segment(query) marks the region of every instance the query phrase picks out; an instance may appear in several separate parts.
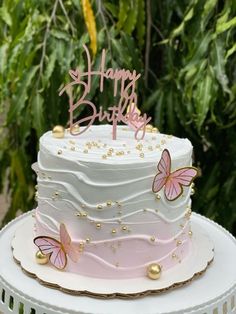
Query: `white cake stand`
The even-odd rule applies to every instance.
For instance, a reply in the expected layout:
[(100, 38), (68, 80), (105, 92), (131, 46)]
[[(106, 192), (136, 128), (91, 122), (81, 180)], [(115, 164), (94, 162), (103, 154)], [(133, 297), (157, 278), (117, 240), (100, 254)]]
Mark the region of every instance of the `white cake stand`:
[(0, 234), (0, 309), (4, 314), (9, 313), (46, 314), (58, 313), (97, 314), (132, 314), (183, 313), (216, 314), (224, 313), (222, 314), (236, 313), (236, 240), (225, 229), (206, 218), (194, 213), (191, 218), (202, 225), (208, 232), (215, 245), (215, 257), (213, 262), (209, 267), (204, 275), (194, 280), (189, 284), (177, 289), (168, 291), (161, 294), (133, 300), (125, 300), (117, 299), (107, 300), (95, 299), (83, 296), (73, 296), (43, 286), (34, 279), (23, 273), (21, 269), (14, 261), (12, 257), (11, 246), (11, 242), (15, 231), (30, 213), (28, 213), (14, 220), (3, 229)]

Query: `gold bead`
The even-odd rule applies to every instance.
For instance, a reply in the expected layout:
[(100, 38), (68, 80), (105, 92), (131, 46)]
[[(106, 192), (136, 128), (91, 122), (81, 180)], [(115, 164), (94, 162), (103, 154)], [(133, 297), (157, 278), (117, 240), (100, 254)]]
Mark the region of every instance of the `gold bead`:
[(101, 205), (97, 205), (97, 209), (103, 209), (103, 206)]
[(156, 263), (154, 263), (150, 264), (147, 268), (147, 274), (148, 278), (155, 280), (159, 279), (161, 275), (161, 267), (160, 265)]
[(57, 191), (54, 193), (57, 197), (59, 194), (59, 192)]
[(181, 239), (180, 241), (179, 239), (176, 244), (177, 244), (177, 246), (181, 245), (182, 243)]
[(151, 124), (147, 124), (145, 128), (145, 131), (148, 132), (152, 132), (153, 126)]
[(152, 146), (148, 146), (148, 150), (153, 151), (153, 147)]
[(159, 194), (157, 194), (155, 198), (157, 199), (155, 200), (160, 200), (161, 198)]
[(80, 130), (80, 128), (79, 124), (77, 124), (73, 126), (72, 129), (72, 133), (74, 134), (78, 134)]
[(60, 125), (57, 125), (53, 128), (52, 133), (53, 137), (56, 138), (64, 138), (65, 131), (64, 127)]
[(144, 153), (140, 153), (139, 157), (140, 156), (142, 158), (144, 158)]
[(73, 140), (69, 140), (69, 143), (75, 145), (75, 141)]
[(62, 154), (62, 150), (58, 150), (57, 154), (59, 155)]
[(108, 157), (105, 155), (106, 154), (102, 155), (102, 159), (106, 159)]
[(114, 152), (114, 149), (113, 148), (109, 148), (109, 150), (108, 151), (112, 153)]
[(88, 149), (84, 149), (83, 153), (84, 151), (84, 153), (88, 153)]
[(190, 195), (194, 195), (195, 193), (195, 192), (194, 188), (191, 188), (191, 190)]
[(91, 239), (90, 238), (86, 238), (86, 243), (90, 243), (91, 241)]
[(188, 232), (188, 234), (191, 238), (193, 234), (191, 230)]
[(49, 260), (48, 255), (43, 254), (40, 250), (36, 252), (35, 257), (37, 264), (43, 265), (48, 263)]
[(155, 127), (152, 128), (152, 133), (157, 133), (158, 131), (159, 130)]
[(122, 230), (125, 231), (127, 230), (127, 226), (122, 226)]
[(38, 185), (35, 185), (35, 190), (38, 190)]
[(97, 223), (96, 226), (97, 229), (100, 229), (101, 228), (101, 224), (99, 223)]
[(164, 140), (165, 139), (161, 140), (161, 145), (163, 145), (167, 142)]
[(107, 201), (106, 205), (107, 203), (107, 206), (112, 206), (112, 201)]
[(150, 239), (150, 241), (155, 242), (155, 237), (153, 235)]
[(178, 257), (177, 256), (174, 252), (172, 255), (173, 260), (174, 259)]
[(82, 215), (82, 217), (87, 217), (87, 213), (85, 212), (83, 212)]
[(112, 234), (116, 234), (116, 229), (112, 229)]
[(107, 156), (111, 157), (112, 156), (112, 152), (110, 151), (108, 151), (107, 154)]

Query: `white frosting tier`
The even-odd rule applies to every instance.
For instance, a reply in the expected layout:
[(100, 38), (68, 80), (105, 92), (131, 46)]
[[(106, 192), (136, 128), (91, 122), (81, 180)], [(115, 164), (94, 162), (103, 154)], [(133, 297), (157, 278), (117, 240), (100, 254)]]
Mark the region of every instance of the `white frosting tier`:
[(146, 133), (145, 138), (139, 141), (134, 139), (134, 132), (125, 126), (118, 127), (117, 140), (112, 140), (112, 127), (108, 125), (93, 126), (86, 132), (78, 136), (73, 136), (67, 131), (64, 138), (60, 139), (54, 138), (51, 131), (46, 133), (40, 138), (40, 149), (38, 157), (38, 162), (34, 167), (38, 174), (38, 209), (36, 215), (37, 235), (48, 235), (57, 238), (60, 222), (65, 224), (74, 243), (84, 243), (84, 249), (80, 261), (75, 265), (68, 263), (67, 270), (93, 276), (104, 277), (120, 277), (125, 278), (145, 275), (147, 265), (151, 262), (159, 262), (165, 270), (173, 266), (188, 254), (191, 247), (188, 233), (189, 229), (190, 188), (184, 188), (184, 193), (176, 200), (171, 202), (166, 200), (162, 190), (156, 196), (152, 191), (152, 183), (157, 171), (157, 166), (164, 148), (169, 150), (172, 161), (172, 171), (178, 168), (190, 166), (192, 161), (192, 146), (189, 140), (156, 133)]

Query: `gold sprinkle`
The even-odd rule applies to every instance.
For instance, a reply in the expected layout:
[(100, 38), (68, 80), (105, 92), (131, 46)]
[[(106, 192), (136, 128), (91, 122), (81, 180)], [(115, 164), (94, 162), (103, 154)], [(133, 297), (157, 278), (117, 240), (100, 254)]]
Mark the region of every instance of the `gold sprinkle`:
[(83, 208), (86, 208), (86, 205), (85, 204), (81, 204), (82, 209)]
[(111, 157), (112, 156), (112, 152), (108, 151), (107, 154), (107, 156)]
[(184, 226), (183, 224), (182, 224), (179, 225), (183, 230)]
[(122, 230), (125, 231), (127, 230), (127, 226), (122, 226)]
[(97, 223), (96, 226), (97, 229), (100, 229), (101, 228), (101, 224), (99, 223)]
[(89, 238), (86, 238), (86, 243), (90, 243), (91, 242), (91, 238), (87, 237)]
[(153, 151), (153, 147), (152, 146), (148, 146), (148, 150)]
[(193, 234), (191, 230), (188, 232), (189, 237), (190, 235), (190, 238)]
[(38, 185), (35, 185), (35, 190), (38, 190)]
[(177, 256), (174, 252), (172, 255), (173, 260), (174, 259), (178, 257)]
[(88, 153), (88, 149), (86, 149), (82, 152), (87, 153)]
[(163, 145), (167, 142), (164, 140), (165, 139), (161, 140), (161, 145)]
[(97, 205), (97, 209), (103, 209), (103, 206), (101, 205)]
[(140, 156), (142, 158), (144, 158), (144, 153), (140, 153), (139, 157)]
[(75, 141), (73, 140), (69, 140), (69, 143), (74, 145), (75, 143)]
[(81, 217), (81, 212), (77, 212), (79, 213), (76, 213), (76, 216)]
[(117, 206), (120, 207), (122, 206), (120, 202), (116, 201)]
[(177, 246), (181, 245), (182, 243), (182, 241), (180, 240), (177, 241)]
[(112, 229), (111, 233), (114, 234), (116, 234), (117, 230), (116, 232), (116, 229)]
[(79, 252), (83, 252), (84, 248), (84, 244), (85, 243), (81, 242), (79, 244)]
[(83, 212), (82, 215), (82, 217), (87, 217), (87, 213), (85, 212)]
[(159, 194), (158, 193), (155, 197), (156, 200), (160, 200), (161, 198)]
[(190, 195), (194, 195), (195, 193), (195, 192), (194, 188), (191, 188), (191, 190)]
[(114, 149), (113, 148), (109, 148), (109, 150), (108, 151), (112, 153), (114, 152)]
[(57, 154), (59, 155), (62, 154), (62, 150), (58, 150)]
[(152, 133), (157, 133), (158, 131), (159, 130), (155, 127), (152, 128)]
[(112, 201), (108, 201), (106, 202), (107, 206), (112, 206)]
[(54, 193), (57, 197), (59, 194), (59, 192), (57, 191)]
[(106, 154), (102, 155), (102, 159), (106, 159), (108, 157), (105, 155)]
[(150, 241), (155, 242), (155, 237), (153, 235), (150, 239)]
[(143, 146), (142, 144), (138, 144), (137, 146), (136, 144), (136, 149), (138, 150), (142, 150)]
[(160, 146), (159, 143), (158, 145), (157, 143), (156, 148), (158, 148), (159, 150)]

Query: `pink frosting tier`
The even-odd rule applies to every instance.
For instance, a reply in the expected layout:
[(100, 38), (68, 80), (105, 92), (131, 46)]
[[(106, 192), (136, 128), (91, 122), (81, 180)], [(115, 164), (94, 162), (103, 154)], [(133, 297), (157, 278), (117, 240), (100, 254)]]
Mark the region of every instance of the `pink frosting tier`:
[(80, 259), (75, 263), (69, 258), (65, 270), (83, 275), (101, 278), (132, 278), (146, 276), (147, 267), (152, 263), (158, 263), (161, 267), (163, 276), (165, 271), (179, 263), (191, 252), (191, 235), (190, 220), (191, 210), (191, 187), (184, 188), (183, 194), (174, 201), (167, 201), (162, 190), (157, 195), (152, 192), (152, 183), (157, 171), (157, 164), (160, 159), (163, 149), (167, 148), (171, 154), (173, 170), (191, 165), (192, 146), (188, 140), (160, 134), (148, 133), (143, 141), (135, 141), (133, 132), (123, 127), (119, 128), (117, 141), (111, 141), (111, 126), (93, 126), (89, 131), (78, 137), (72, 137), (68, 131), (62, 139), (54, 139), (51, 132), (45, 133), (40, 140), (40, 151), (38, 157), (38, 162), (34, 166), (38, 176), (38, 206), (35, 217), (36, 221), (36, 236), (49, 236), (60, 241), (59, 230), (61, 222), (65, 225), (73, 243), (80, 247)]

